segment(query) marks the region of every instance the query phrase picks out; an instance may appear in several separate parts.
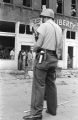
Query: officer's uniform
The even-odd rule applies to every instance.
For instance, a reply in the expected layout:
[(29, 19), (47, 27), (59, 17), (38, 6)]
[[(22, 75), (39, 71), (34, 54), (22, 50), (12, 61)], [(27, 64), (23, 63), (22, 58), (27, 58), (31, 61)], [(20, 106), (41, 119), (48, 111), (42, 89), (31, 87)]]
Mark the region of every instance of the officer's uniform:
[[(39, 63), (40, 55), (40, 51), (36, 52), (36, 58), (34, 63), (33, 74), (33, 83), (32, 88), (31, 105), (31, 115), (34, 116), (42, 116), (43, 104), (45, 92), (45, 87), (46, 85), (47, 104), (47, 108), (49, 113), (53, 115), (56, 115), (57, 103), (57, 92), (55, 83), (56, 75), (56, 69), (58, 60), (56, 52), (57, 51), (59, 50), (56, 48), (60, 48), (61, 39), (62, 35), (62, 31), (60, 27), (54, 22), (52, 22), (54, 21), (50, 19), (46, 22), (41, 24), (39, 28), (37, 30), (38, 33), (42, 35), (42, 39), (38, 39), (38, 40), (35, 45), (34, 48), (38, 46), (39, 47), (44, 51), (43, 59), (42, 59), (41, 63)], [(33, 120), (35, 120), (34, 118)]]
[[(59, 47), (61, 37), (62, 33), (61, 35), (61, 30), (59, 26), (55, 24), (52, 20), (48, 20), (47, 22), (42, 24), (38, 29), (37, 32), (41, 34), (42, 34), (43, 38), (44, 38), (43, 41), (37, 41), (36, 45), (37, 45), (44, 49), (45, 51), (46, 49), (46, 60), (43, 60), (42, 63), (39, 63), (39, 59), (36, 58), (35, 62), (34, 71), (34, 77), (32, 91), (31, 108), (32, 114), (36, 115), (41, 114), (42, 114), (43, 106), (44, 95), (45, 89), (45, 83), (46, 85), (47, 104), (47, 108), (50, 113), (55, 115), (56, 114), (57, 102), (57, 93), (55, 84), (56, 74), (57, 61), (58, 61), (56, 53), (56, 38), (57, 40), (57, 46)], [(57, 33), (57, 37), (56, 35)]]

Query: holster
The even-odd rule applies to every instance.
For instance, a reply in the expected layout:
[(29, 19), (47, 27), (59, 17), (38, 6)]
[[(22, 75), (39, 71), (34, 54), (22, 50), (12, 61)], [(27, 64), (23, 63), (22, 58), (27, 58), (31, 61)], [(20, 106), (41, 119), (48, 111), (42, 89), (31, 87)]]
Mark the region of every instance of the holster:
[[(36, 53), (36, 59), (39, 60), (41, 55), (42, 55), (42, 61), (47, 59), (45, 58), (47, 57), (46, 54), (46, 50), (45, 49), (41, 49), (40, 51)], [(43, 50), (44, 53), (42, 53)]]
[(58, 60), (56, 54), (56, 52), (54, 51), (42, 49), (44, 50), (44, 53), (43, 58), (41, 63), (39, 63), (40, 53), (39, 51), (36, 55), (35, 66), (35, 67), (39, 69), (42, 69), (47, 70), (51, 67), (56, 67), (57, 66), (57, 62)]

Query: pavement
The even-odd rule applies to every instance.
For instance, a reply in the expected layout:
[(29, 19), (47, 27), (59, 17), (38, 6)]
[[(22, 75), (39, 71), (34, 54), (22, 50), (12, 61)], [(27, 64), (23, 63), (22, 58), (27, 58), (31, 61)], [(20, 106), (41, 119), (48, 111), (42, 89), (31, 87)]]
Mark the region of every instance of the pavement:
[[(30, 110), (31, 96), (32, 80), (33, 76), (32, 71), (29, 71), (30, 79), (28, 75), (26, 79), (24, 73), (25, 72), (8, 72), (0, 71), (0, 120), (23, 120), (22, 117), (27, 114), (26, 112)], [(44, 120), (78, 120), (78, 79), (77, 74), (76, 76), (75, 73), (71, 76), (70, 75), (66, 76), (64, 75), (62, 76), (57, 78), (56, 82), (57, 88), (58, 106), (57, 110), (57, 114), (56, 116), (52, 116), (46, 113), (45, 111), (46, 105), (46, 101), (44, 101), (43, 119)]]

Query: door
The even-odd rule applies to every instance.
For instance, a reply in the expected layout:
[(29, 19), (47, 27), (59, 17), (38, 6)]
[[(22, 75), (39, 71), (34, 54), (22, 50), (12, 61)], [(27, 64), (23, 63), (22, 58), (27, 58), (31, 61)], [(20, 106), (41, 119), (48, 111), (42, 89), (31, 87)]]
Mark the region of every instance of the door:
[(27, 45), (21, 45), (21, 50), (28, 51), (30, 50), (31, 46)]
[(68, 55), (67, 64), (67, 68), (73, 68), (73, 47), (72, 46), (68, 46)]

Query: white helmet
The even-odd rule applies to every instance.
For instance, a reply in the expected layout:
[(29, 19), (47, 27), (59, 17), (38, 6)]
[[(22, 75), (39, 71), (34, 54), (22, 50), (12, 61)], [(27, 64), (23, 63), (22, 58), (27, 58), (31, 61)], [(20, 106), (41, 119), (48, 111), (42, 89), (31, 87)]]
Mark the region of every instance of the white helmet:
[(54, 20), (54, 11), (51, 9), (45, 9), (45, 10), (41, 12), (40, 16), (53, 18)]

